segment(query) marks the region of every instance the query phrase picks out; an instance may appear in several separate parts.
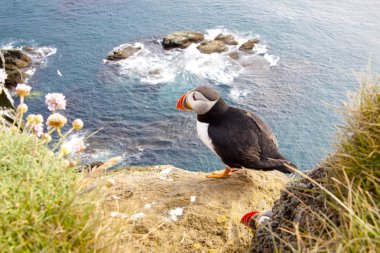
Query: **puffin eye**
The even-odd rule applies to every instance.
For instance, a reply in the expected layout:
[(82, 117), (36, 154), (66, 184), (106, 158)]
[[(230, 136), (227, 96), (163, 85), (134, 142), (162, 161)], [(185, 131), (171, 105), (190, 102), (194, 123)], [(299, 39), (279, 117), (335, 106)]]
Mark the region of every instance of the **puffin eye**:
[(196, 101), (197, 100), (195, 96), (195, 93), (193, 93), (192, 96), (194, 101)]

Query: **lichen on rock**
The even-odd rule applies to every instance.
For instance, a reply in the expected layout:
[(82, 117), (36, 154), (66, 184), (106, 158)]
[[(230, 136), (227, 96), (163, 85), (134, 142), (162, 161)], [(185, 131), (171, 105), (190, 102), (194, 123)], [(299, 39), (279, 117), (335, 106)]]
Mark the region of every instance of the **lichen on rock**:
[(238, 43), (233, 35), (230, 34), (226, 35), (222, 34), (218, 34), (220, 35), (216, 36), (214, 40), (220, 41), (227, 45), (238, 45)]
[(162, 46), (167, 50), (175, 48), (182, 48), (182, 49), (186, 48), (192, 44), (193, 43), (198, 43), (204, 40), (204, 36), (203, 34), (199, 32), (186, 31), (183, 31), (179, 32), (174, 32), (167, 35), (162, 41)]
[(242, 44), (239, 48), (240, 51), (243, 51), (248, 53), (252, 53), (253, 48), (256, 46), (254, 45), (260, 42), (260, 40), (256, 38), (252, 38), (254, 39), (251, 39)]
[(141, 47), (137, 46), (128, 46), (114, 51), (109, 55), (107, 56), (107, 60), (116, 61), (126, 59), (133, 55), (141, 50)]
[(205, 41), (198, 45), (197, 48), (201, 53), (207, 54), (216, 53), (220, 53), (224, 52), (228, 50), (228, 48), (222, 41), (216, 40), (212, 40), (214, 41)]
[(26, 54), (20, 50), (16, 49), (2, 49), (1, 51), (4, 57), (5, 63), (0, 59), (0, 68), (5, 68), (8, 77), (5, 82), (5, 86), (8, 87), (14, 87), (19, 83), (23, 83), (26, 77), (27, 77), (23, 70), (29, 67), (32, 63), (32, 59)]
[[(124, 242), (128, 248), (134, 247), (141, 252), (148, 252), (155, 248), (161, 252), (191, 252), (195, 250), (206, 252), (213, 250), (217, 252), (243, 252), (248, 250), (252, 232), (240, 223), (241, 216), (251, 210), (264, 210), (272, 207), (274, 201), (279, 195), (281, 190), (288, 181), (287, 177), (279, 172), (274, 171), (270, 172), (257, 171), (245, 169), (236, 172), (229, 178), (218, 180), (206, 178), (206, 172), (192, 172), (165, 165), (160, 166), (135, 167), (128, 167), (101, 177), (102, 181), (108, 178), (115, 178), (116, 184), (109, 189), (106, 207), (109, 213), (116, 211), (125, 214), (129, 217), (135, 213), (144, 212), (144, 217), (130, 222), (125, 229), (133, 231), (134, 239)], [(146, 208), (148, 203), (150, 208)]]

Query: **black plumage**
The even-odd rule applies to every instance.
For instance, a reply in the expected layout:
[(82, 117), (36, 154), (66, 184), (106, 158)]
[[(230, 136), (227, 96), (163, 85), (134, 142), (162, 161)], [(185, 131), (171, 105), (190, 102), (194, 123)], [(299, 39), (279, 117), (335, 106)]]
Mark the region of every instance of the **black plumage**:
[[(208, 123), (208, 134), (212, 142), (215, 151), (225, 164), (232, 168), (239, 168), (243, 167), (252, 169), (263, 170), (278, 170), (285, 173), (290, 173), (292, 172), (285, 164), (295, 167), (291, 162), (287, 161), (283, 155), (279, 151), (275, 137), (271, 130), (266, 123), (255, 114), (244, 110), (232, 107), (227, 105), (222, 98), (218, 96), (217, 101), (213, 107), (206, 113), (201, 115), (198, 113), (197, 118), (199, 122)], [(201, 86), (195, 89), (203, 94), (207, 98), (215, 99), (215, 91), (207, 86)]]

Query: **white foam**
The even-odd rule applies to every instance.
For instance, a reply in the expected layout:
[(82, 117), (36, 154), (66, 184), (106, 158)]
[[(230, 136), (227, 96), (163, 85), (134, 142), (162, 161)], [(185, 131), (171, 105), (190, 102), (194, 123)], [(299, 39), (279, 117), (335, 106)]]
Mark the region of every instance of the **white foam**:
[(277, 66), (278, 60), (279, 62), (280, 57), (272, 55), (266, 53), (264, 56), (265, 59), (269, 62), (271, 67), (273, 66)]
[(242, 66), (236, 62), (232, 61), (225, 53), (219, 54), (215, 53), (211, 54), (204, 54), (200, 52), (197, 48), (197, 44), (192, 44), (184, 51), (183, 60), (184, 67), (183, 69), (189, 73), (205, 79), (214, 81), (219, 83), (230, 84), (232, 83), (235, 77), (239, 76)]
[[(47, 62), (47, 58), (57, 53), (57, 48), (45, 46), (41, 46), (43, 47), (33, 47), (31, 51), (30, 52), (22, 51), (32, 58), (33, 65), (39, 65), (46, 66)], [(23, 49), (21, 48), (16, 48), (21, 50)]]
[(162, 45), (158, 43), (147, 43), (123, 44), (113, 49), (116, 50), (129, 46), (140, 46), (142, 49), (137, 53), (124, 60), (116, 61), (117, 62), (104, 60), (104, 63), (116, 66), (119, 74), (133, 78), (139, 79), (140, 82), (150, 84), (170, 83), (175, 81), (177, 77), (184, 75), (188, 75), (228, 85), (232, 84), (234, 79), (240, 75), (244, 69), (244, 65), (240, 62), (244, 62), (245, 58), (252, 59), (251, 56), (255, 55), (263, 57), (269, 64), (269, 66), (276, 66), (279, 59), (279, 57), (269, 54), (266, 45), (260, 43), (255, 46), (253, 53), (248, 55), (241, 54), (241, 60), (234, 60), (229, 57), (228, 53), (238, 50), (241, 44), (254, 37), (258, 39), (259, 35), (245, 34), (230, 31), (221, 27), (220, 29), (207, 29), (205, 35), (205, 39), (212, 40), (219, 34), (232, 34), (238, 42), (238, 45), (228, 46), (228, 51), (223, 53), (203, 54), (196, 48), (198, 44), (191, 44), (188, 48), (175, 50), (166, 51), (162, 49)]
[(27, 68), (27, 71), (24, 72), (29, 76), (33, 76), (36, 70), (36, 68), (29, 68), (28, 70)]
[(242, 90), (237, 88), (233, 88), (233, 90), (232, 88), (229, 94), (229, 98), (230, 96), (233, 100), (237, 100), (245, 98), (247, 96), (248, 92), (247, 90)]
[(25, 83), (27, 83), (30, 77), (33, 76), (36, 70), (36, 66), (46, 66), (47, 62), (47, 58), (57, 53), (57, 48), (47, 46), (35, 47), (31, 47), (31, 51), (27, 51), (23, 50), (23, 47), (19, 46), (15, 46), (16, 43), (17, 42), (13, 41), (1, 46), (1, 48), (9, 50), (11, 49), (15, 49), (23, 51), (26, 54), (32, 58), (32, 64), (25, 72), (28, 76), (28, 77), (25, 81)]

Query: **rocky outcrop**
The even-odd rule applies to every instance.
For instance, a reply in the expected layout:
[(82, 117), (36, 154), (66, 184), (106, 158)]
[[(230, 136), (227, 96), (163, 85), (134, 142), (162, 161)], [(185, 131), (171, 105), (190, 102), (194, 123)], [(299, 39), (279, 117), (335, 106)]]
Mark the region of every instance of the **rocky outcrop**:
[(162, 46), (167, 50), (175, 48), (182, 48), (182, 49), (186, 48), (192, 44), (193, 43), (198, 43), (204, 40), (204, 36), (203, 34), (198, 32), (183, 31), (181, 32), (174, 32), (169, 34), (164, 38), (162, 42)]
[(250, 53), (252, 53), (252, 51), (255, 45), (256, 44), (260, 42), (259, 39), (255, 38), (253, 39), (251, 39), (244, 43), (239, 47), (239, 50)]
[(0, 125), (5, 125), (9, 127), (13, 125), (12, 124), (16, 116), (16, 111), (14, 106), (14, 102), (7, 88), (3, 87), (0, 86)]
[[(243, 169), (233, 174), (230, 178), (222, 179), (206, 179), (206, 173), (200, 172), (191, 172), (166, 165), (164, 166), (136, 167), (129, 167), (94, 179), (106, 184), (110, 187), (107, 193), (106, 212), (115, 219), (117, 223), (125, 224), (126, 236), (122, 243), (133, 252), (133, 248), (138, 252), (153, 252), (155, 248), (159, 252), (246, 252), (250, 244), (251, 231), (239, 223), (242, 215), (253, 210), (264, 210), (272, 207), (274, 200), (279, 197), (280, 191), (288, 181), (287, 177), (276, 171), (270, 172), (256, 171)], [(134, 240), (127, 240), (132, 235)]]
[(127, 46), (127, 47), (114, 51), (113, 52), (113, 53), (107, 56), (107, 60), (116, 61), (126, 59), (131, 56), (140, 51), (141, 49), (141, 47), (135, 46)]
[(228, 34), (230, 35), (219, 34), (214, 40), (220, 41), (227, 45), (238, 45), (238, 43), (234, 37), (235, 36)]
[[(5, 49), (1, 50), (1, 51), (4, 57), (5, 63), (5, 69), (8, 76), (8, 77), (5, 82), (6, 87), (10, 87), (10, 88), (14, 87), (19, 83), (23, 83), (26, 77), (24, 70), (29, 67), (32, 63), (32, 59), (26, 54), (20, 50), (15, 49), (3, 50)], [(4, 68), (4, 63), (1, 59), (0, 62), (0, 68)]]
[(207, 54), (216, 53), (220, 53), (224, 52), (228, 50), (228, 48), (223, 42), (216, 40), (212, 40), (214, 41), (205, 41), (198, 45), (197, 48), (201, 53)]
[[(335, 213), (328, 209), (326, 205), (325, 196), (319, 188), (307, 179), (301, 179), (296, 181), (292, 182), (287, 185), (286, 189), (282, 190), (280, 198), (276, 201), (272, 210), (273, 214), (272, 220), (259, 228), (253, 238), (250, 253), (290, 252), (295, 252), (288, 246), (290, 245), (296, 249), (298, 248), (297, 234), (291, 231), (306, 231), (309, 236), (318, 236), (321, 231), (322, 225), (316, 214), (323, 214), (333, 221)], [(323, 184), (326, 179), (327, 171), (324, 167), (320, 167), (309, 173), (309, 176), (316, 181)]]

